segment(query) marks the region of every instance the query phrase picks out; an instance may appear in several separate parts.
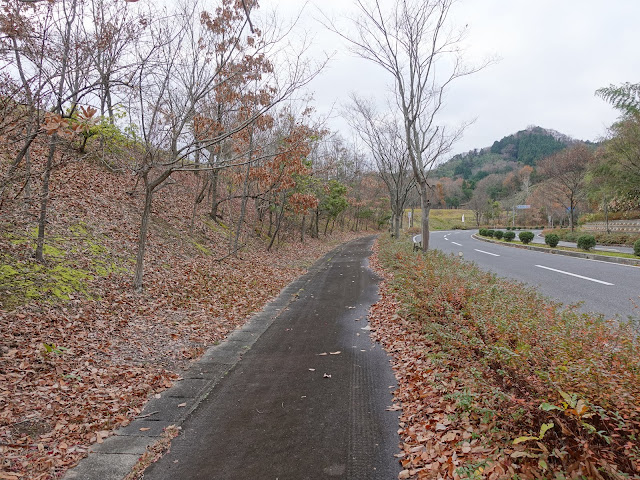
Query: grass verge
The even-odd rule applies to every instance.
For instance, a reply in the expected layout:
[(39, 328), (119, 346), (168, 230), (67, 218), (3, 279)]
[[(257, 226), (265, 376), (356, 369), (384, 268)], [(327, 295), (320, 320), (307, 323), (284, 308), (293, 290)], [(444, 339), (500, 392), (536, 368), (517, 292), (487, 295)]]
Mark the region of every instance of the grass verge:
[(550, 302), (525, 285), (510, 282), (434, 250), (425, 255), (412, 253), (409, 245), (381, 238), (375, 263), (387, 272), (382, 301), (371, 313), (379, 329), (379, 338), (395, 358), (400, 388), (395, 396), (402, 402), (403, 478), (434, 478), (441, 475), (457, 478), (640, 478), (640, 342), (634, 324), (610, 321)]

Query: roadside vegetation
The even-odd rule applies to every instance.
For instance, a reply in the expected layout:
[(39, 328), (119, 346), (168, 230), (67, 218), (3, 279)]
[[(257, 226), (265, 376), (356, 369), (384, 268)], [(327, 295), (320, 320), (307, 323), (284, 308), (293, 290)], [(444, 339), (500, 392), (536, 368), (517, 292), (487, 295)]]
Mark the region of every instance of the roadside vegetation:
[(425, 255), (413, 253), (407, 243), (380, 238), (373, 263), (385, 277), (381, 301), (373, 307), (371, 318), (377, 337), (393, 357), (399, 386), (395, 394), (401, 414), (403, 478), (592, 478), (607, 479), (640, 478), (640, 342), (634, 322), (581, 313), (575, 307), (561, 307), (523, 285), (502, 280), (452, 256), (433, 251)]

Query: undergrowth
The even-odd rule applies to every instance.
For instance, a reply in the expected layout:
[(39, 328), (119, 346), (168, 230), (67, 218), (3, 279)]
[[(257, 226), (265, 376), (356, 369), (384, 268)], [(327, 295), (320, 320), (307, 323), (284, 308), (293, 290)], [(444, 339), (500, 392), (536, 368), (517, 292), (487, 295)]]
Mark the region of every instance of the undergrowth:
[(399, 301), (399, 314), (420, 328), (426, 345), (430, 347), (432, 360), (451, 371), (457, 380), (457, 389), (446, 393), (456, 400), (457, 409), (475, 418), (478, 424), (490, 425), (492, 434), (484, 433), (488, 441), (499, 442), (504, 460), (518, 465), (521, 478), (640, 478), (640, 341), (631, 322), (610, 321), (599, 315), (585, 314), (549, 301), (526, 285), (512, 283), (438, 251), (430, 251), (425, 255), (412, 253), (409, 245), (381, 238), (379, 258), (382, 266), (394, 274), (390, 286)]
[(32, 229), (22, 233), (15, 231), (5, 233), (0, 239), (0, 243), (3, 247), (0, 256), (0, 307), (8, 311), (34, 300), (67, 301), (76, 296), (91, 297), (90, 283), (98, 278), (116, 274), (127, 273), (129, 270), (120, 259), (113, 257), (101, 243), (99, 236), (91, 234), (85, 224), (79, 223), (72, 226), (64, 234), (48, 236), (44, 248), (45, 263), (37, 263), (33, 257), (33, 251), (38, 230)]

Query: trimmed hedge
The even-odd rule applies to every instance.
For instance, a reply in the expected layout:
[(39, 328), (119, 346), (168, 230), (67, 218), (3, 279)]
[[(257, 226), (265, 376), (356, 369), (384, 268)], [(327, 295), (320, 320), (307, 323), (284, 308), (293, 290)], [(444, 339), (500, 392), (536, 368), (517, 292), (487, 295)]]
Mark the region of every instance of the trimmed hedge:
[(534, 238), (534, 234), (532, 232), (528, 231), (521, 231), (518, 236), (520, 240), (523, 244), (527, 244), (531, 242)]
[(636, 256), (640, 256), (640, 239), (639, 239), (634, 243), (633, 247), (634, 249), (634, 253)]
[(504, 232), (502, 230), (498, 230), (494, 232), (494, 238), (498, 239), (499, 240), (503, 238)]
[(587, 251), (596, 246), (596, 241), (593, 235), (581, 235), (577, 240), (577, 244), (578, 248), (579, 248)]
[(558, 235), (554, 234), (547, 234), (549, 235), (545, 235), (545, 243), (551, 247), (554, 248), (558, 246), (559, 240), (560, 240)]
[(508, 242), (514, 240), (516, 235), (514, 231), (508, 231), (504, 233), (503, 238)]

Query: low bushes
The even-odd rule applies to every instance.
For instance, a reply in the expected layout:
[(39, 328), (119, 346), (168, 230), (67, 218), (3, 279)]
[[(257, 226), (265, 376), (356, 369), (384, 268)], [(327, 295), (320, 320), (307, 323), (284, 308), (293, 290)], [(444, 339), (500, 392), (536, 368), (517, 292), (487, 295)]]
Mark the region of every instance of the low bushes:
[(545, 240), (545, 243), (551, 247), (553, 248), (557, 247), (558, 243), (559, 243), (559, 239), (558, 235), (554, 234), (548, 234), (544, 236)]
[(639, 239), (634, 243), (633, 247), (634, 249), (634, 253), (636, 256), (640, 256), (640, 239)]
[(527, 244), (531, 242), (534, 238), (534, 234), (532, 232), (528, 231), (523, 231), (518, 234), (518, 236), (520, 240), (523, 244)]
[(579, 248), (587, 251), (596, 246), (596, 241), (593, 235), (581, 235), (577, 240), (577, 244), (578, 248)]
[(504, 233), (503, 238), (508, 242), (512, 241), (515, 237), (515, 232), (513, 231), (508, 231)]
[[(612, 233), (608, 234), (603, 232), (598, 232), (594, 233), (590, 233), (599, 245), (623, 245), (632, 246), (636, 240), (640, 240), (640, 235), (627, 233)], [(577, 231), (572, 232), (568, 229), (547, 229), (542, 232), (545, 236), (550, 233), (557, 234), (561, 241), (577, 242), (578, 237), (586, 233)]]
[(494, 233), (494, 238), (498, 239), (499, 240), (503, 238), (504, 232), (501, 230), (496, 230)]

